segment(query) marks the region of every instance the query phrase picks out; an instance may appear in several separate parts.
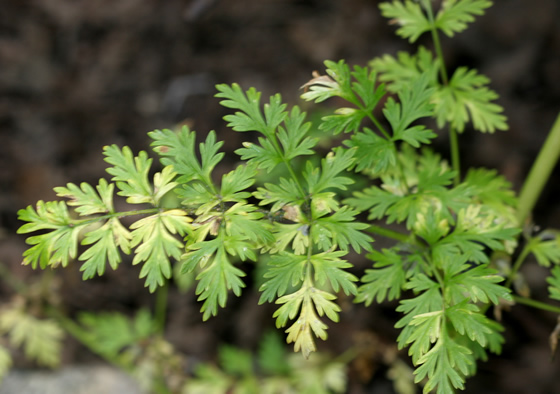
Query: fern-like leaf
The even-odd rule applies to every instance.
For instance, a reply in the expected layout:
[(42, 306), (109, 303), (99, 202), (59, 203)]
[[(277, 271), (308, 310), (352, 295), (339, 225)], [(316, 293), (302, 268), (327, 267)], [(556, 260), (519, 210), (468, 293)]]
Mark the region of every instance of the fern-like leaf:
[(135, 251), (135, 256), (133, 260), (133, 264), (144, 263), (140, 273), (141, 278), (146, 278), (146, 285), (152, 293), (159, 286), (164, 285), (164, 279), (169, 279), (172, 273), (170, 258), (179, 259), (183, 251), (183, 243), (175, 237), (174, 234), (184, 235), (190, 231), (190, 219), (184, 211), (176, 209), (163, 212), (143, 218), (131, 225), (132, 233), (131, 245), (138, 246)]
[(461, 32), (467, 28), (467, 24), (474, 21), (476, 15), (483, 15), (485, 9), (491, 6), (492, 2), (488, 0), (444, 0), (441, 8), (436, 17), (435, 25), (444, 32), (447, 36), (451, 37), (456, 33)]

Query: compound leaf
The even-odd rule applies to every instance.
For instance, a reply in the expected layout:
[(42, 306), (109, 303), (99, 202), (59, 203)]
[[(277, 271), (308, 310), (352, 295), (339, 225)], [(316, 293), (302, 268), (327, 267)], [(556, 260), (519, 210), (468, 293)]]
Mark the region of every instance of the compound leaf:
[(414, 43), (423, 33), (430, 30), (430, 23), (426, 16), (422, 10), (421, 5), (416, 2), (410, 1), (401, 2), (401, 1), (394, 0), (392, 3), (388, 2), (381, 3), (379, 6), (383, 16), (392, 20), (394, 24), (398, 25), (399, 27), (396, 32), (399, 36), (409, 40), (410, 43)]
[(325, 252), (312, 255), (309, 261), (312, 265), (314, 269), (314, 277), (317, 284), (323, 286), (326, 282), (328, 280), (334, 292), (338, 292), (341, 287), (346, 295), (357, 295), (357, 288), (354, 282), (358, 281), (358, 278), (344, 269), (347, 268), (351, 268), (353, 265), (346, 261), (339, 258), (347, 253), (343, 251), (334, 251), (332, 252)]
[(100, 179), (97, 188), (97, 193), (92, 186), (84, 182), (80, 184), (80, 187), (72, 183), (68, 183), (66, 187), (57, 187), (53, 189), (59, 197), (69, 198), (67, 205), (76, 207), (75, 211), (84, 216), (102, 213), (107, 213), (114, 212), (113, 205), (113, 196), (114, 184), (110, 184), (104, 179)]
[(131, 245), (135, 246), (140, 245), (136, 248), (133, 263), (135, 265), (143, 262), (143, 266), (140, 273), (140, 278), (146, 278), (146, 285), (152, 293), (159, 286), (164, 285), (164, 279), (169, 279), (172, 274), (170, 258), (179, 259), (182, 253), (183, 247), (183, 243), (173, 235), (178, 234), (183, 235), (191, 231), (189, 224), (191, 220), (183, 210), (176, 209), (163, 212), (143, 218), (131, 225), (130, 228), (133, 230), (131, 234), (132, 238)]
[(550, 298), (557, 300), (560, 300), (560, 266), (556, 266), (552, 269), (551, 274), (551, 276), (547, 278), (547, 282), (550, 286), (548, 287)]
[(467, 24), (474, 21), (476, 15), (483, 15), (485, 9), (491, 6), (492, 2), (488, 0), (445, 0), (443, 3), (441, 8), (436, 17), (435, 25), (444, 32), (447, 36), (451, 37), (456, 33), (461, 32), (467, 28)]
[(307, 256), (284, 252), (277, 254), (273, 254), (268, 262), (269, 267), (264, 276), (266, 280), (259, 289), (262, 293), (258, 304), (272, 301), (277, 297), (281, 297), (286, 293), (288, 289), (298, 286), (303, 282), (305, 275), (304, 269), (308, 260)]
[(45, 366), (54, 367), (58, 366), (60, 362), (64, 333), (61, 327), (54, 321), (50, 319), (38, 319), (19, 307), (10, 307), (0, 312), (0, 331), (7, 333), (10, 341), (15, 346), (22, 347), (27, 358), (36, 360), (40, 364)]
[(32, 205), (18, 211), (18, 219), (27, 222), (18, 229), (18, 234), (29, 233), (40, 230), (50, 230), (50, 232), (28, 237), (26, 243), (33, 246), (24, 252), (23, 264), (30, 264), (35, 269), (38, 265), (43, 269), (50, 265), (54, 267), (60, 264), (64, 267), (68, 265), (69, 261), (77, 256), (78, 237), (80, 232), (86, 224), (85, 222), (77, 223), (71, 220), (66, 204), (63, 202), (48, 202), (38, 201), (35, 211)]
[(375, 300), (378, 304), (382, 302), (386, 299), (389, 301), (400, 297), (402, 288), (406, 282), (406, 272), (404, 268), (404, 261), (403, 257), (393, 249), (382, 249), (382, 251), (373, 250), (368, 258), (375, 262), (372, 269), (368, 269), (365, 274), (361, 279), (363, 285), (359, 287), (356, 302), (364, 302), (367, 307)]
[(113, 176), (112, 180), (115, 181), (119, 190), (118, 194), (127, 198), (127, 202), (134, 204), (150, 203), (155, 205), (154, 202), (152, 186), (148, 180), (148, 174), (152, 161), (147, 155), (146, 151), (140, 151), (138, 156), (134, 157), (130, 148), (126, 146), (121, 149), (116, 145), (104, 146), (105, 161), (113, 166), (106, 169), (106, 171)]
[(492, 133), (497, 130), (507, 130), (506, 117), (502, 114), (503, 108), (492, 101), (498, 98), (497, 94), (486, 86), (489, 82), (488, 77), (478, 74), (476, 70), (469, 70), (465, 67), (460, 67), (454, 73), (449, 82), (448, 86), (441, 87), (433, 97), (435, 104), (435, 111), (439, 128), (448, 122), (459, 132), (464, 131), (467, 122), (472, 121), (474, 129), (484, 132)]
[(121, 260), (119, 248), (126, 254), (130, 254), (130, 241), (132, 237), (130, 233), (120, 222), (117, 218), (112, 218), (100, 227), (86, 234), (82, 244), (91, 246), (79, 256), (79, 260), (85, 261), (79, 270), (84, 271), (83, 275), (83, 279), (90, 279), (96, 274), (101, 276), (105, 271), (107, 260), (114, 271), (117, 267)]

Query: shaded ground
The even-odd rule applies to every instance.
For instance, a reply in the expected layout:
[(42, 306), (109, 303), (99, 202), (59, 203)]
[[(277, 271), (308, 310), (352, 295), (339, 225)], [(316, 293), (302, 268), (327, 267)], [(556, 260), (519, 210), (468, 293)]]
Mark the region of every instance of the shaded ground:
[[(322, 60), (344, 58), (350, 63), (365, 64), (374, 56), (409, 49), (378, 14), (377, 1), (357, 0), (191, 0), (169, 0), (162, 2), (139, 0), (80, 0), (5, 0), (0, 10), (0, 244), (0, 260), (22, 279), (32, 275), (29, 268), (20, 266), (24, 238), (13, 234), (18, 226), (15, 211), (40, 199), (54, 200), (52, 187), (70, 182), (93, 181), (105, 176), (101, 150), (107, 144), (129, 145), (135, 151), (148, 148), (147, 131), (186, 121), (202, 133), (215, 128), (230, 152), (240, 145), (240, 136), (226, 129), (221, 117), (226, 113), (213, 97), (215, 83), (234, 82), (263, 91), (265, 97), (279, 91), (287, 102), (298, 103), (299, 87), (310, 78), (312, 70), (322, 70)], [(502, 0), (470, 29), (451, 41), (444, 38), (444, 49), (449, 66), (470, 65), (489, 76), (510, 121), (511, 131), (488, 136), (470, 133), (461, 136), (464, 165), (497, 167), (518, 187), (560, 108), (560, 4), (554, 0)], [(560, 392), (559, 361), (550, 362), (547, 339), (555, 323), (555, 316), (518, 307), (505, 317), (508, 342), (503, 356), (481, 365), (479, 375), (468, 383), (469, 392), (547, 393)], [(171, 295), (167, 337), (182, 351), (202, 359), (210, 358), (219, 340), (254, 347), (257, 335), (272, 324), (270, 307), (256, 307), (258, 295), (247, 293), (210, 322), (202, 325), (194, 295)], [(138, 270), (123, 265), (118, 271), (83, 284), (77, 269), (62, 272), (62, 298), (69, 311), (114, 308), (127, 311), (152, 302), (141, 281), (136, 280)], [(348, 332), (363, 332), (389, 344), (395, 334), (390, 309), (349, 305), (339, 325), (331, 325), (330, 340), (324, 347), (338, 351), (353, 342)], [(560, 206), (557, 199), (560, 184), (557, 171), (536, 212), (539, 225), (560, 227)], [(352, 394), (381, 391), (384, 370), (372, 367), (364, 382), (353, 372)], [(68, 346), (65, 363), (74, 363), (88, 358), (80, 347)], [(535, 268), (526, 273), (542, 286), (542, 272)], [(535, 294), (546, 294), (546, 288), (535, 288)]]

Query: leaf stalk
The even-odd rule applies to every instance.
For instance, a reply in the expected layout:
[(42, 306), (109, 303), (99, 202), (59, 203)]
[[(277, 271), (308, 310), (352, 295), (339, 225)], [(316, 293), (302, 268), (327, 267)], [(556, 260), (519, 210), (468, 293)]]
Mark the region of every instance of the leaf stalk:
[(522, 225), (526, 222), (531, 212), (534, 208), (541, 194), (544, 187), (560, 157), (560, 112), (548, 135), (537, 157), (521, 190), (519, 198), (517, 213), (518, 224)]

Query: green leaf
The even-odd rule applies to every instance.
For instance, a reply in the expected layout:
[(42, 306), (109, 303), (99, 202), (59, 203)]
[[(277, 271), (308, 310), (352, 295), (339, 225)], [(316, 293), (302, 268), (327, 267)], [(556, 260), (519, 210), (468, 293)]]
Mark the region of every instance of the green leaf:
[(333, 115), (328, 115), (323, 117), (319, 129), (329, 132), (335, 135), (339, 134), (342, 132), (346, 133), (358, 131), (362, 121), (366, 114), (358, 109), (353, 108), (343, 107), (335, 110)]
[(234, 114), (225, 116), (224, 119), (229, 122), (227, 126), (236, 131), (257, 131), (269, 138), (273, 136), (277, 128), (284, 120), (287, 114), (285, 111), (286, 105), (281, 103), (281, 96), (278, 94), (271, 96), (269, 104), (264, 104), (264, 117), (260, 107), (260, 99), (261, 93), (251, 88), (244, 93), (238, 84), (232, 84), (231, 86), (224, 84), (215, 86), (219, 92), (214, 96), (224, 99), (219, 103), (225, 107), (240, 110)]
[(548, 287), (550, 298), (557, 300), (560, 300), (560, 266), (556, 266), (552, 269), (551, 274), (551, 276), (547, 278), (547, 282), (550, 286)]
[(499, 330), (503, 332), (503, 328), (497, 323), (489, 319), (483, 314), (480, 311), (476, 305), (469, 303), (468, 298), (462, 302), (447, 309), (444, 315), (448, 318), (456, 332), (462, 335), (466, 335), (470, 340), (478, 342), (482, 347), (486, 347), (489, 342), (488, 338)]
[(220, 364), (226, 373), (241, 376), (250, 376), (254, 374), (253, 369), (253, 357), (249, 351), (240, 349), (229, 345), (223, 345), (219, 348), (218, 355), (220, 360)]
[[(405, 314), (395, 325), (396, 328), (403, 328), (397, 340), (399, 349), (404, 348), (409, 342), (408, 340), (414, 332), (416, 328), (410, 324), (415, 316), (423, 314), (442, 310), (444, 305), (444, 301), (441, 295), (439, 285), (424, 274), (420, 273), (413, 277), (405, 284), (405, 288), (412, 289), (416, 292), (422, 292), (417, 296), (410, 299), (401, 300), (399, 305), (396, 310)], [(411, 354), (413, 362), (416, 364), (421, 354)]]
[(379, 174), (384, 172), (393, 167), (397, 164), (397, 155), (395, 143), (380, 136), (370, 129), (366, 127), (361, 131), (354, 133), (351, 139), (345, 140), (344, 144), (355, 151), (354, 155), (356, 166), (355, 171), (360, 172), (367, 169), (373, 174)]
[(393, 23), (401, 27), (396, 30), (397, 35), (409, 40), (410, 43), (414, 43), (423, 33), (430, 30), (430, 24), (419, 3), (407, 0), (403, 2), (395, 0), (392, 3), (386, 2), (379, 4), (383, 16), (392, 20)]
[(296, 223), (294, 224), (284, 224), (276, 223), (273, 230), (276, 241), (270, 248), (270, 253), (277, 253), (285, 250), (289, 245), (297, 255), (305, 254), (309, 245), (309, 225)]
[(356, 81), (352, 83), (352, 89), (356, 96), (360, 98), (363, 104), (362, 111), (366, 114), (371, 113), (386, 93), (384, 85), (380, 85), (376, 88), (377, 75), (375, 71), (370, 70), (366, 67), (354, 66), (354, 71), (350, 72)]
[(334, 292), (338, 292), (341, 287), (346, 295), (357, 295), (357, 288), (354, 282), (358, 281), (358, 278), (344, 269), (346, 268), (350, 268), (354, 266), (346, 261), (338, 258), (347, 254), (345, 251), (332, 251), (312, 255), (309, 260), (314, 269), (314, 279), (318, 285), (323, 286), (326, 282), (328, 280)]
[(513, 301), (510, 289), (499, 284), (505, 279), (498, 275), (496, 271), (484, 265), (481, 265), (471, 268), (465, 263), (465, 271), (446, 279), (447, 286), (446, 290), (450, 299), (461, 300), (467, 297), (473, 302), (481, 302), (486, 303), (491, 302), (497, 306), (501, 300)]
[(505, 242), (509, 242), (513, 241), (515, 236), (519, 233), (519, 229), (515, 228), (506, 227), (501, 223), (496, 223), (494, 216), (481, 214), (481, 205), (470, 205), (465, 209), (461, 209), (458, 213), (456, 226), (453, 232), (438, 242), (434, 247), (433, 255), (435, 260), (442, 261), (447, 261), (455, 255), (461, 254), (471, 261), (479, 263), (486, 263), (490, 260), (484, 250), (485, 247), (495, 251), (504, 250), (505, 246)]
[(270, 172), (279, 164), (282, 163), (282, 156), (272, 142), (265, 138), (259, 137), (258, 140), (260, 146), (252, 142), (243, 142), (244, 148), (237, 149), (235, 153), (241, 156), (241, 159), (245, 161), (250, 165), (254, 165), (263, 170)]
[(308, 260), (307, 256), (284, 252), (277, 254), (273, 254), (268, 262), (268, 269), (264, 275), (265, 281), (259, 289), (262, 293), (258, 304), (266, 302), (271, 302), (275, 299), (284, 295), (291, 288), (296, 287), (302, 283), (305, 277), (305, 268)]
[(9, 351), (6, 347), (2, 346), (0, 346), (0, 381), (4, 379), (4, 378), (7, 374), (12, 366), (13, 363), (11, 355)]
[(132, 238), (131, 245), (135, 246), (139, 245), (136, 250), (133, 265), (143, 262), (143, 266), (140, 274), (140, 278), (146, 278), (146, 287), (149, 287), (150, 292), (154, 292), (157, 287), (164, 285), (164, 279), (169, 279), (172, 274), (170, 258), (178, 260), (181, 256), (183, 248), (183, 243), (174, 236), (176, 234), (183, 235), (191, 231), (190, 222), (191, 220), (184, 211), (177, 209), (163, 212), (141, 219), (130, 226), (132, 230)]
[(323, 117), (319, 129), (331, 132), (335, 135), (344, 132), (357, 132), (364, 117), (370, 117), (374, 109), (386, 93), (384, 85), (376, 86), (376, 73), (364, 67), (355, 66), (353, 72), (342, 60), (337, 63), (330, 61), (325, 61), (327, 76), (316, 76), (303, 86), (310, 89), (302, 94), (302, 98), (309, 101), (321, 102), (331, 97), (339, 96), (358, 108), (344, 107), (338, 108), (333, 114)]
[(100, 213), (110, 213), (114, 212), (113, 203), (113, 198), (114, 184), (108, 184), (105, 179), (100, 179), (97, 188), (97, 193), (92, 186), (84, 182), (80, 184), (80, 187), (69, 182), (66, 187), (55, 187), (54, 190), (59, 197), (70, 198), (66, 205), (78, 207), (74, 209), (82, 216), (85, 216)]
[(259, 343), (258, 356), (258, 365), (265, 373), (278, 376), (288, 375), (291, 369), (291, 367), (287, 359), (285, 346), (277, 331), (267, 331), (263, 336)]
[(148, 135), (154, 140), (151, 144), (155, 152), (161, 156), (161, 163), (166, 166), (172, 166), (174, 171), (179, 174), (178, 182), (184, 184), (197, 180), (202, 182), (208, 187), (212, 186), (211, 174), (215, 166), (220, 162), (225, 153), (218, 151), (224, 142), (216, 142), (216, 137), (215, 132), (211, 131), (207, 136), (205, 142), (199, 144), (200, 158), (200, 162), (195, 153), (195, 144), (196, 134), (185, 125), (181, 130), (177, 132), (168, 129), (151, 131)]
[(388, 191), (383, 190), (376, 186), (372, 186), (361, 191), (352, 193), (354, 197), (344, 200), (344, 202), (360, 211), (370, 210), (369, 220), (382, 218), (386, 214), (392, 215), (387, 219), (387, 223), (391, 223), (396, 220), (401, 221), (405, 219), (408, 215), (406, 211), (395, 209), (390, 211), (388, 210), (404, 198), (403, 196), (395, 195)]
[(148, 174), (152, 161), (147, 155), (146, 151), (140, 151), (138, 156), (134, 157), (130, 148), (126, 146), (121, 149), (116, 145), (104, 146), (105, 161), (113, 166), (107, 168), (107, 172), (114, 177), (112, 179), (120, 190), (118, 194), (127, 198), (127, 202), (134, 204), (150, 203), (155, 205), (152, 187), (148, 180)]
[(294, 106), (284, 122), (285, 127), (279, 127), (277, 135), (278, 139), (282, 145), (282, 147), (284, 154), (284, 160), (292, 160), (299, 156), (314, 154), (313, 148), (317, 143), (319, 139), (317, 138), (312, 138), (308, 136), (311, 125), (309, 122), (304, 123), (306, 114), (300, 110), (298, 106)]
[(200, 242), (189, 246), (186, 254), (182, 256), (183, 264), (182, 271), (192, 271), (197, 265), (203, 270), (195, 277), (199, 282), (196, 289), (196, 294), (199, 296), (197, 301), (204, 301), (200, 311), (203, 312), (203, 320), (207, 320), (212, 316), (217, 314), (218, 306), (225, 307), (227, 300), (229, 289), (238, 297), (241, 293), (241, 289), (246, 286), (240, 278), (245, 276), (245, 273), (231, 263), (228, 253), (232, 254), (232, 251), (247, 248), (247, 244), (240, 240), (224, 238), (223, 233), (219, 233), (217, 238), (208, 241)]
[(294, 319), (299, 311), (299, 316), (292, 326), (285, 331), (288, 333), (287, 343), (294, 342), (294, 351), (301, 351), (305, 358), (308, 358), (310, 354), (316, 350), (313, 334), (319, 338), (324, 340), (328, 337), (326, 332), (327, 326), (318, 317), (325, 314), (333, 321), (338, 321), (338, 313), (340, 309), (332, 300), (336, 298), (334, 295), (307, 285), (303, 285), (301, 289), (294, 293), (279, 298), (275, 303), (283, 304), (275, 313), (273, 317), (277, 318), (276, 325), (279, 328), (285, 326), (288, 319)]
[(446, 334), (444, 334), (430, 351), (422, 356), (418, 361), (419, 366), (415, 371), (415, 383), (422, 382), (427, 376), (428, 380), (422, 392), (428, 393), (437, 388), (436, 393), (441, 394), (453, 393), (455, 389), (464, 389), (464, 380), (469, 371), (470, 366), (474, 363), (471, 350), (466, 347), (459, 344)]
[(444, 316), (444, 311), (439, 310), (437, 311), (429, 312), (415, 315), (409, 323), (412, 327), (411, 333), (406, 340), (406, 344), (411, 344), (409, 351), (409, 355), (413, 355), (413, 360), (418, 360), (430, 350), (432, 344), (438, 340), (442, 334), (442, 327)]
[(467, 173), (465, 177), (464, 183), (467, 184), (472, 191), (472, 201), (480, 203), (483, 207), (483, 210), (487, 210), (491, 213), (501, 217), (505, 220), (513, 225), (517, 225), (516, 213), (517, 209), (517, 199), (510, 183), (501, 175), (495, 170), (481, 169), (470, 169)]
[(335, 62), (327, 60), (324, 63), (326, 67), (326, 72), (329, 76), (320, 76), (318, 75), (303, 86), (310, 89), (301, 95), (302, 99), (309, 101), (321, 102), (329, 98), (338, 96), (357, 105), (357, 99), (352, 92), (351, 81), (351, 74), (348, 65), (342, 60)]
[(220, 199), (218, 194), (214, 190), (203, 183), (198, 181), (194, 181), (189, 184), (182, 184), (182, 187), (177, 190), (176, 193), (181, 202), (182, 205), (188, 208), (195, 209), (195, 215), (201, 216), (210, 213), (214, 208), (220, 204)]
[(379, 73), (379, 80), (383, 82), (387, 82), (387, 90), (396, 93), (408, 88), (410, 84), (419, 79), (423, 74), (427, 76), (429, 87), (439, 87), (438, 79), (439, 59), (433, 57), (432, 53), (423, 46), (419, 46), (417, 53), (411, 56), (408, 52), (403, 51), (399, 51), (396, 58), (387, 54), (374, 59), (370, 62), (370, 66)]
[(474, 22), (474, 15), (483, 15), (485, 9), (491, 6), (493, 2), (486, 0), (445, 0), (443, 3), (441, 8), (436, 17), (435, 25), (443, 31), (447, 36), (451, 37), (456, 33), (461, 32), (467, 28), (467, 23)]
[(177, 173), (173, 171), (173, 166), (165, 166), (162, 171), (154, 174), (154, 179), (153, 183), (154, 187), (154, 204), (159, 205), (160, 201), (166, 194), (175, 189), (178, 183), (172, 180), (176, 178)]
[(275, 239), (271, 231), (271, 227), (267, 221), (263, 220), (264, 214), (256, 211), (257, 207), (242, 203), (237, 203), (231, 207), (224, 213), (225, 227), (227, 234), (234, 237), (239, 237), (254, 241), (261, 245), (266, 246), (272, 244)]
[(440, 88), (433, 97), (438, 126), (442, 128), (447, 121), (459, 132), (464, 131), (467, 122), (472, 121), (474, 129), (484, 132), (492, 133), (497, 130), (507, 130), (508, 128), (502, 107), (492, 102), (498, 98), (497, 94), (486, 86), (489, 82), (488, 77), (478, 74), (476, 70), (469, 70), (465, 67), (459, 67), (454, 73), (447, 86)]
[(130, 252), (130, 241), (132, 237), (130, 233), (120, 222), (117, 218), (112, 218), (100, 227), (86, 234), (82, 244), (91, 246), (79, 256), (79, 260), (85, 261), (79, 270), (84, 271), (83, 279), (89, 279), (97, 275), (103, 275), (107, 260), (113, 270), (117, 269), (118, 265), (121, 261), (119, 249), (128, 255)]
[(374, 262), (373, 269), (367, 269), (365, 275), (360, 279), (363, 285), (359, 287), (356, 302), (364, 302), (367, 307), (375, 300), (378, 304), (382, 302), (386, 299), (390, 301), (396, 299), (400, 298), (402, 288), (406, 282), (407, 274), (404, 267), (404, 259), (395, 249), (382, 249), (382, 251), (373, 250), (368, 258)]
[(61, 327), (54, 321), (50, 319), (38, 319), (19, 307), (10, 307), (3, 310), (0, 314), (0, 331), (7, 334), (12, 345), (18, 347), (23, 347), (25, 355), (29, 359), (36, 360), (39, 364), (50, 367), (55, 367), (60, 364), (64, 333)]
[(89, 345), (93, 347), (96, 351), (108, 357), (113, 358), (117, 357), (125, 348), (140, 344), (140, 342), (149, 338), (155, 332), (155, 327), (151, 317), (149, 311), (143, 309), (138, 311), (134, 319), (117, 312), (92, 313), (86, 312), (82, 313), (78, 316), (78, 320), (86, 332), (84, 337)]
[(226, 202), (232, 201), (235, 202), (243, 201), (251, 196), (251, 194), (245, 190), (254, 184), (257, 172), (253, 167), (245, 165), (240, 165), (234, 170), (226, 174), (222, 178), (221, 187), (220, 191), (221, 201)]
[(204, 268), (210, 262), (211, 262), (214, 255), (220, 246), (220, 242), (217, 238), (209, 240), (198, 242), (187, 246), (187, 250), (181, 257), (182, 264), (181, 271), (183, 273), (193, 272), (197, 267)]
[(407, 228), (412, 229), (418, 220), (429, 212), (433, 212), (452, 223), (454, 219), (454, 212), (466, 207), (469, 200), (468, 198), (471, 192), (465, 184), (449, 189), (455, 174), (439, 156), (426, 149), (422, 151), (422, 157), (405, 149), (399, 157), (405, 177), (389, 174), (382, 176), (383, 183), (381, 187), (373, 186), (354, 193), (353, 197), (346, 199), (344, 202), (361, 211), (370, 210), (369, 219), (377, 219), (387, 216), (387, 223), (406, 221)]
[(31, 264), (34, 269), (39, 265), (43, 269), (50, 265), (55, 267), (60, 264), (64, 267), (68, 266), (69, 261), (77, 256), (78, 237), (80, 232), (87, 224), (83, 222), (77, 223), (71, 220), (66, 204), (63, 202), (48, 202), (38, 201), (36, 210), (31, 206), (18, 211), (18, 216), (19, 220), (27, 222), (18, 229), (18, 234), (27, 233), (43, 230), (51, 230), (50, 232), (28, 237), (26, 243), (33, 246), (24, 252), (23, 265)]
[(338, 148), (329, 153), (326, 157), (321, 160), (321, 169), (314, 167), (311, 162), (307, 162), (306, 169), (303, 175), (306, 181), (311, 197), (328, 189), (335, 188), (342, 190), (346, 190), (346, 186), (355, 182), (347, 176), (340, 176), (339, 174), (349, 168), (354, 161), (353, 155), (354, 151)]
[(433, 106), (429, 101), (435, 90), (429, 87), (429, 74), (423, 74), (419, 78), (410, 85), (398, 92), (400, 104), (391, 98), (387, 100), (383, 113), (390, 124), (393, 132), (393, 141), (402, 140), (417, 148), (422, 144), (427, 144), (432, 139), (436, 137), (435, 133), (421, 125), (409, 127), (411, 123), (421, 118), (431, 116), (433, 112)]
[(371, 252), (373, 239), (362, 231), (369, 227), (367, 224), (356, 221), (357, 211), (347, 206), (343, 206), (331, 215), (317, 218), (311, 227), (311, 235), (313, 242), (319, 246), (321, 250), (327, 250), (334, 246), (347, 252), (349, 244), (358, 254), (363, 249)]
[(556, 231), (546, 230), (533, 239), (528, 244), (531, 254), (532, 252), (539, 264), (545, 267), (549, 267), (552, 263), (556, 264), (560, 263), (560, 233)]

